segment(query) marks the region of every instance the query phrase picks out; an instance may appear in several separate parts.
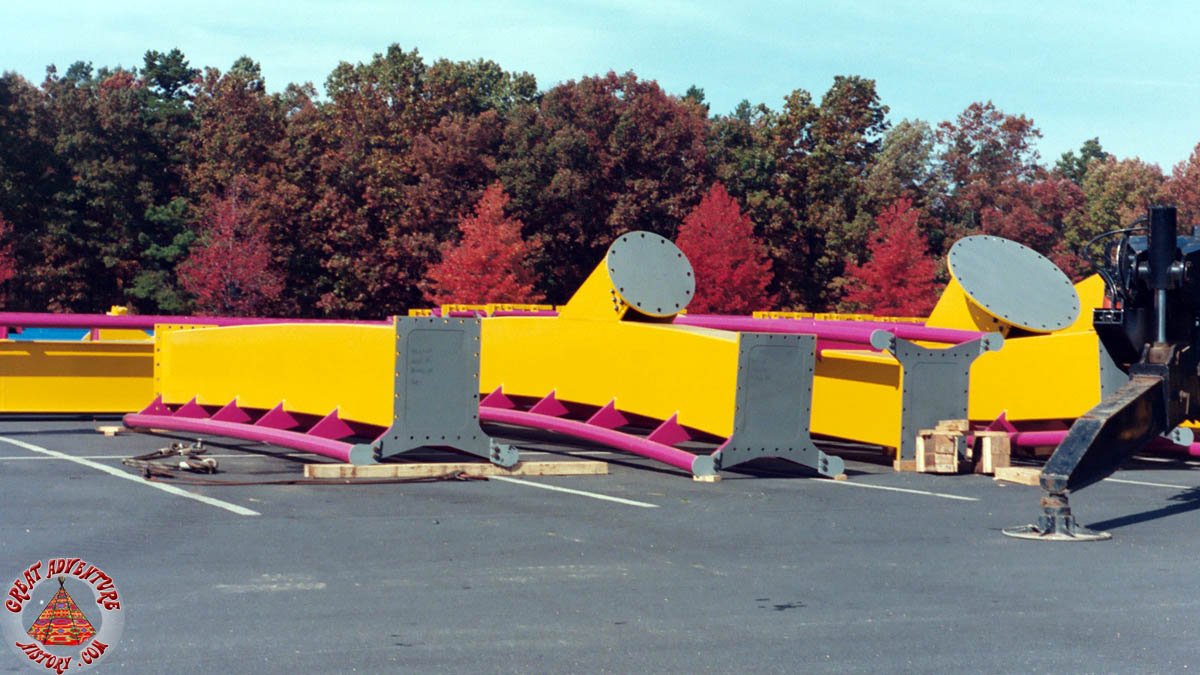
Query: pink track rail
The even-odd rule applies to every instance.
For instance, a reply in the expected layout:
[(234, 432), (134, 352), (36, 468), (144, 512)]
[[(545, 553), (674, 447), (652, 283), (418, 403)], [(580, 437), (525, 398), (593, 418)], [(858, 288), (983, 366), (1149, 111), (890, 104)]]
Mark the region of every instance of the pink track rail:
[(870, 345), (870, 336), (877, 330), (884, 330), (902, 339), (952, 344), (959, 344), (983, 337), (985, 333), (974, 331), (928, 327), (921, 324), (889, 322), (803, 319), (762, 319), (749, 317), (702, 314), (686, 314), (675, 317), (673, 324), (732, 331), (765, 332), (815, 335), (818, 339), (856, 345)]
[(142, 329), (151, 329), (157, 324), (172, 324), (228, 326), (289, 323), (338, 323), (391, 324), (390, 320), (366, 321), (249, 317), (141, 315), (69, 314), (59, 314), (24, 312), (0, 312), (0, 326), (12, 327), (63, 328)]
[[(350, 461), (356, 444), (343, 440), (360, 434), (383, 433), (379, 428), (352, 427), (333, 412), (315, 423), (307, 423), (283, 410), (281, 405), (267, 412), (243, 410), (231, 402), (214, 413), (192, 401), (173, 408), (157, 399), (141, 411), (124, 416), (126, 427), (215, 435), (270, 444), (316, 454), (345, 463)], [(663, 422), (645, 437), (616, 430), (630, 421), (610, 404), (594, 412), (586, 421), (565, 417), (568, 411), (551, 393), (524, 411), (498, 390), (483, 399), (480, 405), (480, 421), (561, 434), (567, 437), (639, 455), (691, 473), (696, 460), (703, 456), (675, 447), (678, 443), (690, 440), (692, 436), (672, 418)]]
[(283, 410), (282, 403), (269, 411), (251, 411), (240, 408), (233, 401), (212, 414), (193, 400), (173, 409), (162, 402), (160, 397), (140, 412), (126, 415), (122, 420), (128, 428), (144, 428), (216, 435), (245, 440), (262, 442), (321, 455), (344, 462), (350, 462), (350, 452), (354, 445), (340, 439), (356, 435), (356, 429), (338, 417), (335, 411), (314, 423), (309, 423)]

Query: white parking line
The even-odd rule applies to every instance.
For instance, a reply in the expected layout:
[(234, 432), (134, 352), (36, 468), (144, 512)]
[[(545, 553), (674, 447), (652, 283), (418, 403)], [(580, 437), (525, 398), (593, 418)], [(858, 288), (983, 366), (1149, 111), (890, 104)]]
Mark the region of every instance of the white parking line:
[(1168, 488), (1179, 489), (1191, 489), (1198, 486), (1170, 484), (1132, 480), (1111, 478), (1106, 478), (1105, 481), (1123, 484)]
[(913, 494), (947, 499), (965, 501), (980, 501), (977, 498), (941, 493), (920, 490), (853, 482), (846, 480), (827, 480), (817, 479), (812, 482), (821, 484), (846, 486)]
[(174, 495), (191, 499), (244, 516), (259, 516), (259, 512), (232, 503), (184, 490), (172, 485), (147, 481), (136, 475), (128, 473), (120, 469), (106, 465), (87, 459), (52, 450), (18, 440), (0, 436), (0, 441), (18, 447), (50, 457), (72, 462), (95, 469), (116, 477), (125, 479), (146, 486), (158, 489)]
[(645, 508), (657, 508), (659, 505), (606, 495), (573, 489), (502, 476), (490, 476), (489, 479), (537, 488), (580, 496), (627, 505)]

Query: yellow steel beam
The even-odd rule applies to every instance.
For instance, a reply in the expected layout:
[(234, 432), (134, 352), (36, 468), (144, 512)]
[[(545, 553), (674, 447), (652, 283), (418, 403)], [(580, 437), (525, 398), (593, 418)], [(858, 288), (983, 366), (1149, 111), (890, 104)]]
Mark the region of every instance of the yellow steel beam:
[(137, 410), (153, 398), (153, 347), (151, 342), (126, 342), (0, 341), (0, 412), (81, 413), (119, 413)]
[(1084, 413), (1101, 400), (1100, 341), (1092, 326), (1092, 309), (1104, 306), (1104, 282), (1094, 275), (1074, 285), (1083, 309), (1073, 324), (1061, 330), (1043, 335), (1021, 335), (1010, 337), (1000, 351), (981, 355), (971, 370), (969, 415), (972, 420), (991, 421), (1004, 412), (1009, 420), (1071, 420)]
[(724, 437), (732, 433), (738, 361), (738, 334), (728, 332), (641, 322), (577, 319), (567, 314), (560, 317), (518, 317), (490, 318), (482, 321), (481, 389), (486, 392), (502, 387), (506, 394), (539, 398), (553, 391), (559, 400), (601, 406), (614, 399), (620, 411), (664, 420), (677, 413), (680, 424)]
[(889, 353), (843, 350), (824, 350), (817, 360), (811, 423), (813, 433), (894, 448), (900, 447), (902, 400), (902, 367)]
[(395, 353), (395, 331), (389, 326), (338, 324), (269, 324), (231, 327), (156, 331), (158, 392), (168, 404), (184, 403), (195, 397), (201, 405), (221, 406), (235, 400), (240, 407), (269, 409), (281, 403), (288, 412), (324, 415), (338, 408), (341, 418), (384, 426), (391, 423)]

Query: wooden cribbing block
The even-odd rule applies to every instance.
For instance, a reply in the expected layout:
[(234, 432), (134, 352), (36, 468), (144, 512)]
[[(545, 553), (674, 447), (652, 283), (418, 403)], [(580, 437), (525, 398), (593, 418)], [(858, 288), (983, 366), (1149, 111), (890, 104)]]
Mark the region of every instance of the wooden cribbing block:
[(893, 463), (894, 470), (898, 472), (913, 472), (917, 471), (917, 465), (916, 460), (895, 459)]
[(306, 464), (303, 475), (307, 478), (428, 478), (461, 473), (471, 477), (504, 476), (555, 476), (606, 475), (609, 467), (605, 461), (524, 461), (509, 469), (482, 462), (383, 463), (366, 465), (340, 464)]
[(1007, 467), (996, 467), (994, 479), (997, 480), (1027, 485), (1036, 486), (1040, 484), (1040, 476), (1042, 469), (1038, 467), (1014, 466)]
[(97, 431), (108, 437), (115, 436), (124, 431), (124, 427), (120, 425), (105, 425), (97, 427)]
[(961, 431), (920, 430), (916, 442), (916, 471), (925, 473), (954, 474), (959, 472), (960, 460), (963, 456), (965, 442)]
[(937, 423), (935, 429), (937, 431), (960, 432), (964, 432), (968, 431), (970, 425), (969, 420), (963, 419), (959, 419), (957, 420), (942, 420)]
[(1011, 463), (1011, 441), (1008, 433), (1001, 431), (979, 431), (974, 434), (977, 453), (977, 459), (975, 467), (976, 473), (987, 474), (994, 474), (997, 468), (1009, 467)]

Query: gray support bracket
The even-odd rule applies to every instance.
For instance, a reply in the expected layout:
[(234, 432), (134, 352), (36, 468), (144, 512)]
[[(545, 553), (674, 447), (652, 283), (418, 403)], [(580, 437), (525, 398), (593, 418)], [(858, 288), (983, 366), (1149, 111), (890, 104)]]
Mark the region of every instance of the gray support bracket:
[(734, 430), (729, 439), (710, 457), (701, 456), (693, 466), (693, 474), (704, 475), (759, 458), (772, 457), (782, 458), (809, 467), (826, 476), (836, 476), (844, 472), (844, 463), (840, 457), (827, 455), (815, 446), (809, 433), (814, 374), (816, 338), (811, 335), (760, 333), (740, 333)]
[(448, 447), (487, 459), (500, 466), (511, 467), (518, 462), (518, 453), (515, 447), (498, 443), (481, 429), (479, 421), (479, 374), (481, 329), (479, 318), (396, 317), (393, 421), (389, 429), (372, 444), (360, 444), (352, 449), (350, 459), (353, 464), (366, 464), (420, 448), (431, 447)]
[(1100, 400), (1107, 398), (1130, 380), (1129, 375), (1120, 369), (1105, 346), (1102, 340), (1097, 340), (1099, 355), (1098, 353), (1100, 388)]
[(915, 460), (916, 433), (921, 429), (933, 428), (938, 421), (967, 418), (969, 393), (969, 370), (975, 359), (987, 351), (999, 351), (1004, 341), (1001, 333), (989, 333), (978, 339), (947, 348), (939, 349), (924, 347), (879, 329), (871, 335), (871, 343), (875, 348), (889, 351), (902, 366), (902, 398), (901, 435), (897, 459)]

